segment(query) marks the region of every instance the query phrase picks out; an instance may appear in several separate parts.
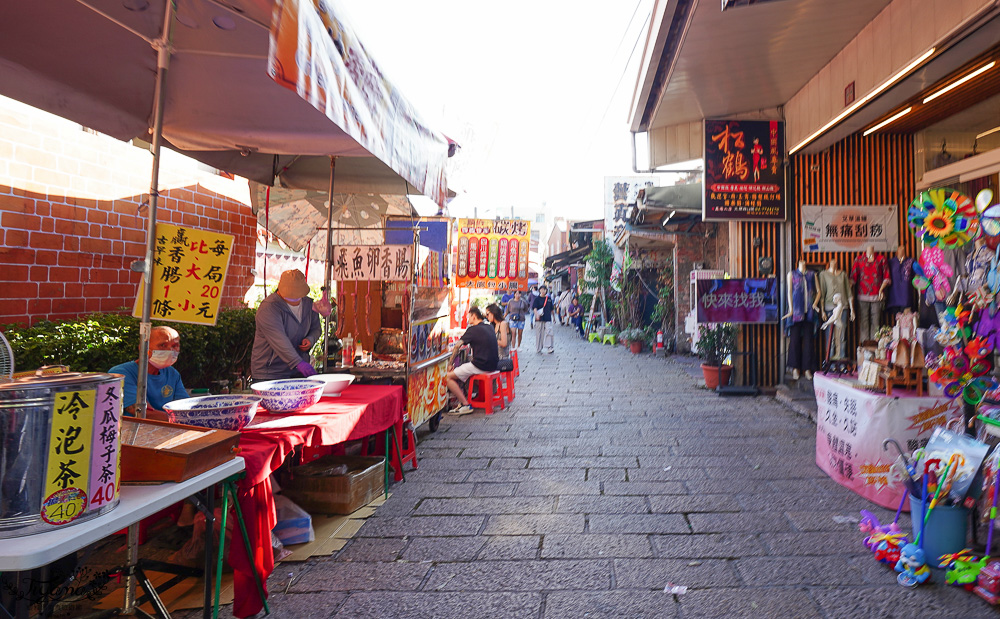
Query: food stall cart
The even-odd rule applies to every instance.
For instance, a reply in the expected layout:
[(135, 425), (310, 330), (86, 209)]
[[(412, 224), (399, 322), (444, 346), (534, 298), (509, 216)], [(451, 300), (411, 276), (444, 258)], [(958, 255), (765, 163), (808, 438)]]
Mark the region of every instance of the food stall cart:
[(451, 219), (442, 217), (427, 218), (387, 217), (384, 221), (384, 244), (372, 246), (338, 246), (333, 249), (332, 278), (337, 281), (339, 317), (337, 335), (348, 349), (353, 342), (354, 353), (327, 358), (327, 371), (348, 371), (359, 377), (360, 382), (381, 382), (405, 386), (407, 398), (404, 420), (415, 428), (430, 420), (431, 431), (437, 429), (440, 414), (447, 405), (448, 395), (445, 382), (451, 350), (447, 335), (450, 306), (449, 267)]

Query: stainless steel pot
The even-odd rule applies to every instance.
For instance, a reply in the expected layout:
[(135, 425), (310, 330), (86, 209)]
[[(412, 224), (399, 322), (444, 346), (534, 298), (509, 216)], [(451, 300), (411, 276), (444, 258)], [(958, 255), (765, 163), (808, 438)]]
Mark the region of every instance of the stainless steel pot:
[(85, 521), (114, 509), (119, 501), (120, 420), (122, 412), (122, 375), (95, 373), (71, 373), (39, 375), (0, 384), (0, 538), (21, 536)]

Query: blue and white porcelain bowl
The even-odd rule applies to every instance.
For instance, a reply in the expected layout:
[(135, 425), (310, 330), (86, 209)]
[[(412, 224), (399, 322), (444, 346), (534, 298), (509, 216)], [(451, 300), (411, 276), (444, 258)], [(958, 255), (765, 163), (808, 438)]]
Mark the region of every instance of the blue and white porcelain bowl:
[(317, 403), (322, 397), (326, 382), (307, 379), (285, 379), (253, 383), (251, 387), (256, 396), (261, 397), (261, 404), (264, 408), (273, 413), (292, 413), (301, 411)]
[(261, 398), (256, 396), (242, 395), (209, 395), (178, 400), (164, 404), (164, 408), (171, 422), (215, 429), (239, 431), (252, 421)]

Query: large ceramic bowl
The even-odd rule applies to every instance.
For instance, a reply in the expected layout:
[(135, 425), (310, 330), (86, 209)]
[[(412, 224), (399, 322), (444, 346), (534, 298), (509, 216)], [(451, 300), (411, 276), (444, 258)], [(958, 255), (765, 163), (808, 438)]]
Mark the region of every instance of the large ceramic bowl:
[(253, 383), (251, 387), (255, 394), (261, 398), (261, 404), (264, 408), (273, 413), (292, 413), (301, 411), (317, 403), (322, 396), (326, 383), (322, 381), (309, 379), (283, 379)]
[(177, 400), (165, 404), (164, 408), (171, 422), (208, 428), (239, 431), (252, 421), (261, 398), (247, 395), (210, 395)]
[(323, 397), (339, 397), (342, 391), (352, 384), (356, 376), (349, 374), (320, 374), (310, 377), (310, 380), (320, 380), (326, 383), (323, 392)]

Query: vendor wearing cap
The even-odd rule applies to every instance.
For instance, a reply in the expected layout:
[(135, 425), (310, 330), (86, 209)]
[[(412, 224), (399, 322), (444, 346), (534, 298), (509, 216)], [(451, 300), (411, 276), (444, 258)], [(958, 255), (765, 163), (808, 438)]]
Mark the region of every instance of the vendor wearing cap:
[[(173, 366), (179, 356), (180, 344), (179, 333), (170, 327), (158, 326), (151, 330), (149, 343), (147, 375), (147, 418), (162, 420), (168, 420), (168, 415), (162, 411), (166, 403), (189, 397), (183, 384), (179, 373)], [(124, 392), (122, 401), (126, 415), (134, 417), (136, 409), (138, 374), (138, 361), (130, 361), (112, 367), (108, 372), (124, 375)]]
[(313, 310), (313, 301), (308, 296), (310, 290), (303, 273), (299, 269), (282, 272), (276, 292), (267, 296), (256, 311), (256, 329), (251, 362), (251, 373), (254, 381), (307, 377), (317, 373), (309, 362), (309, 351), (322, 333), (319, 315)]

